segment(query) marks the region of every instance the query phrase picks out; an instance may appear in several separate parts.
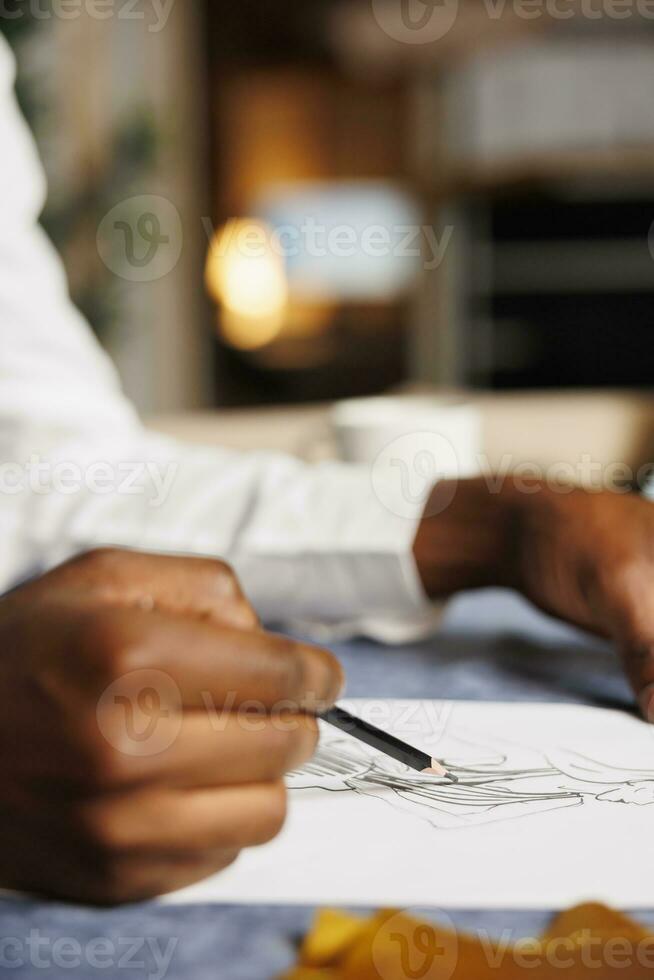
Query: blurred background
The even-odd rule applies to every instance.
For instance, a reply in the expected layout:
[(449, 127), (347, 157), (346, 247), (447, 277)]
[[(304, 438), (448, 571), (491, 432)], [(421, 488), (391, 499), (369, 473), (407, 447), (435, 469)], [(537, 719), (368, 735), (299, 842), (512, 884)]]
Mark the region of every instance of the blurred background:
[[(8, 0), (0, 25), (18, 55), (21, 102), (37, 137), (52, 191), (44, 223), (65, 258), (73, 295), (117, 363), (129, 394), (145, 413), (169, 413), (201, 408), (302, 404), (419, 385), (487, 391), (650, 386), (654, 369), (654, 4), (595, 0), (498, 3), (484, 0), (305, 0), (300, 4), (263, 0), (114, 3), (112, 9), (84, 0), (51, 8), (46, 0)], [(160, 245), (173, 251), (172, 269), (149, 269), (147, 256)], [(126, 254), (107, 254), (106, 215), (126, 213), (108, 227)]]

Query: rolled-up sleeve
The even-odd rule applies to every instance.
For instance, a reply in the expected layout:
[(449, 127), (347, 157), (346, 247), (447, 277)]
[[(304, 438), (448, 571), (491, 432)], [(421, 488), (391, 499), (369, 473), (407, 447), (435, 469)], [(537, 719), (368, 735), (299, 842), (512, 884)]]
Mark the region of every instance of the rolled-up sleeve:
[(147, 432), (121, 390), (114, 368), (71, 301), (61, 263), (37, 221), (45, 198), (45, 183), (30, 133), (18, 111), (13, 94), (13, 63), (7, 45), (0, 39), (0, 390), (0, 532), (3, 536), (0, 584), (4, 588), (77, 552), (105, 545), (218, 556), (233, 563), (261, 616), (267, 620), (317, 622), (364, 628), (371, 618), (419, 620), (427, 608), (412, 553), (416, 524), (389, 512), (374, 492), (367, 469), (329, 463), (312, 467), (286, 456), (194, 447)]

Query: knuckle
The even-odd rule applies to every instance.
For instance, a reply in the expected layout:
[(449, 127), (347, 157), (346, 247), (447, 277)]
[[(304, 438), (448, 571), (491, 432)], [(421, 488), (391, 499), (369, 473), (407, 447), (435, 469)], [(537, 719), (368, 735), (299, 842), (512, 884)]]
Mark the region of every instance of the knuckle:
[(243, 599), (243, 595), (237, 575), (230, 565), (221, 559), (207, 558), (195, 558), (183, 559), (185, 574), (195, 581), (196, 594), (200, 595), (205, 602), (218, 603), (223, 603), (230, 600), (234, 601)]
[(209, 562), (215, 575), (219, 577), (224, 577), (227, 581), (234, 582), (236, 581), (236, 575), (231, 565), (220, 559), (210, 559)]
[(236, 623), (240, 628), (248, 630), (257, 630), (260, 626), (260, 621), (258, 615), (248, 601), (244, 598), (238, 600), (234, 607), (233, 615)]
[(99, 547), (81, 554), (72, 560), (71, 564), (86, 572), (102, 572), (110, 568), (115, 567), (119, 562), (129, 560), (130, 552), (112, 547)]
[(209, 579), (221, 594), (229, 596), (240, 594), (240, 588), (238, 583), (238, 579), (235, 572), (229, 564), (219, 559), (199, 559), (202, 568), (207, 574)]
[(183, 559), (186, 579), (193, 580), (195, 608), (203, 613), (204, 618), (216, 618), (224, 624), (228, 624), (236, 628), (249, 630), (258, 628), (258, 618), (244, 595), (239, 579), (232, 567), (221, 559), (205, 558)]

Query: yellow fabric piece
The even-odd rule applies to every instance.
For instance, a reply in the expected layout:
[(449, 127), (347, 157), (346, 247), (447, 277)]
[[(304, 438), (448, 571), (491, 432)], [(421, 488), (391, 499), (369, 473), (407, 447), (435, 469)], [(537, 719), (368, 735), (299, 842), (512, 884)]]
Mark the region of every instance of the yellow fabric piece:
[(401, 912), (381, 911), (368, 920), (336, 910), (321, 910), (302, 947), (298, 965), (279, 980), (519, 980), (559, 980), (563, 974), (567, 980), (584, 980), (591, 977), (603, 980), (615, 976), (623, 980), (643, 980), (654, 975), (654, 934), (626, 916), (600, 905), (589, 904), (577, 907), (557, 916), (542, 937), (511, 942), (506, 937), (494, 941), (482, 932), (478, 935), (456, 933), (434, 923), (422, 922)]
[(306, 938), (302, 948), (301, 961), (304, 965), (311, 967), (323, 967), (337, 965), (343, 957), (361, 937), (367, 926), (363, 920), (338, 910), (325, 910), (319, 913), (313, 929)]

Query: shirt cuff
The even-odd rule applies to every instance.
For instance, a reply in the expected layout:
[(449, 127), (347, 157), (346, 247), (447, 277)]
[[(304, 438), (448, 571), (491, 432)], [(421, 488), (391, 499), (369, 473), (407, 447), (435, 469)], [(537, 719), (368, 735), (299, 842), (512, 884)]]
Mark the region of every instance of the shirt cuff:
[(260, 616), (267, 622), (319, 623), (351, 632), (363, 631), (372, 636), (375, 622), (390, 624), (402, 620), (414, 622), (434, 619), (434, 613), (425, 594), (412, 550), (419, 520), (403, 516), (380, 500), (367, 468), (329, 465), (315, 469), (316, 481), (310, 489), (305, 486), (301, 501), (292, 493), (278, 492), (247, 531), (236, 554), (230, 556), (247, 594), (254, 599)]

